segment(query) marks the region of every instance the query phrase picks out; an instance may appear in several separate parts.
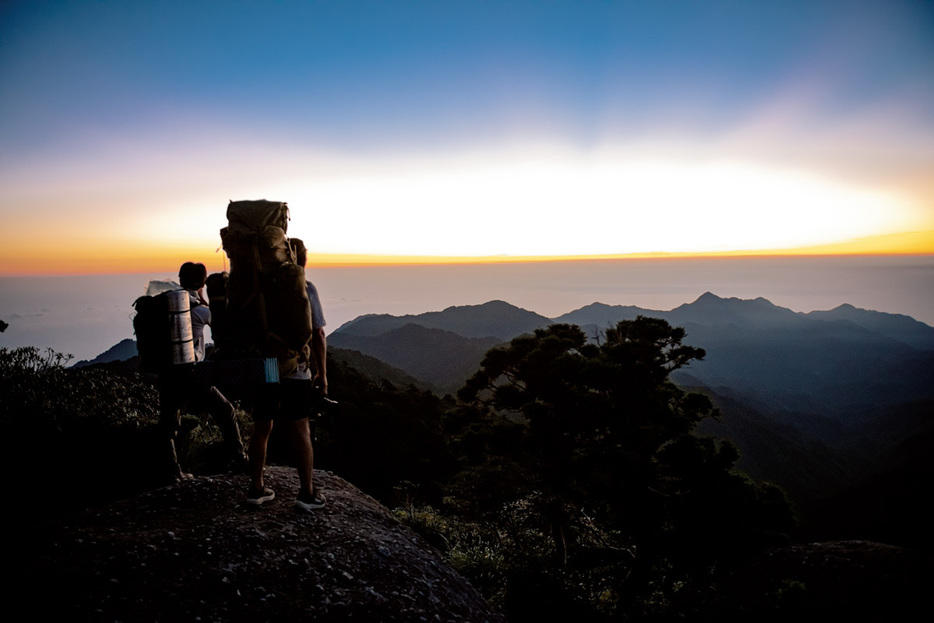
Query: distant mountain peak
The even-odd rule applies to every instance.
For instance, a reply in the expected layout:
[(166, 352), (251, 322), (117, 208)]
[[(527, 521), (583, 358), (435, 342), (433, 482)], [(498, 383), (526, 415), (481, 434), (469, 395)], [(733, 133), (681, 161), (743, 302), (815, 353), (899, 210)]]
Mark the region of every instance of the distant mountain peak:
[(656, 316), (662, 313), (633, 306), (611, 305), (595, 302), (552, 319), (556, 323), (573, 324), (583, 327), (594, 327), (599, 330), (615, 324), (624, 319), (634, 319), (640, 315)]
[(136, 341), (131, 338), (127, 338), (90, 360), (80, 360), (72, 364), (72, 367), (79, 368), (96, 364), (127, 360), (137, 355)]
[(934, 328), (907, 315), (869, 310), (861, 308), (846, 303), (828, 311), (813, 311), (805, 315), (811, 319), (821, 321), (848, 322), (890, 337), (920, 350), (934, 350)]
[(498, 307), (519, 308), (514, 305), (505, 301), (499, 299), (495, 299), (484, 303), (471, 305), (456, 306), (452, 306), (447, 309), (459, 307), (464, 308), (500, 308)]
[(781, 309), (785, 309), (777, 306), (769, 300), (763, 297), (757, 297), (753, 299), (744, 299), (736, 297), (722, 297), (708, 291), (701, 295), (693, 302), (682, 305), (682, 307), (700, 304), (718, 304), (745, 305), (754, 304), (762, 306), (775, 307)]
[(692, 302), (682, 305), (665, 314), (665, 318), (677, 325), (687, 322), (710, 325), (739, 324), (766, 324), (785, 323), (793, 321), (801, 315), (789, 309), (778, 306), (765, 298), (743, 299), (735, 297), (723, 298), (708, 291)]
[(516, 335), (550, 324), (550, 320), (534, 312), (516, 306), (501, 300), (493, 300), (482, 304), (455, 306), (449, 307), (443, 310), (403, 316), (375, 315), (360, 317), (341, 326), (331, 335), (342, 334), (364, 336), (377, 336), (407, 324), (414, 324), (429, 328), (442, 329), (470, 338), (496, 337), (502, 340), (510, 339)]
[(427, 312), (413, 317), (421, 317), (432, 314), (457, 313), (474, 313), (478, 312), (493, 313), (512, 312), (535, 313), (519, 307), (508, 302), (496, 299), (481, 304), (453, 305), (446, 308), (439, 312)]

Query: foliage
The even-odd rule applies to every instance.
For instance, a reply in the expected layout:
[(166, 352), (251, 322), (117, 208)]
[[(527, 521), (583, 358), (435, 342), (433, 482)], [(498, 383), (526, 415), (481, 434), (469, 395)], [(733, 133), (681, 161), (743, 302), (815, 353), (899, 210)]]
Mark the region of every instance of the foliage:
[[(26, 464), (32, 476), (39, 482), (47, 483), (45, 487), (30, 490), (32, 512), (43, 512), (46, 505), (62, 508), (77, 504), (104, 501), (150, 488), (162, 482), (158, 469), (162, 464), (162, 446), (159, 442), (159, 401), (157, 389), (137, 373), (119, 373), (98, 367), (65, 368), (70, 356), (33, 347), (0, 350), (0, 421), (12, 441), (2, 459), (8, 474)], [(218, 435), (215, 427), (192, 416), (184, 416), (178, 452), (185, 458), (200, 461)]]
[(466, 521), (454, 514), (442, 514), (430, 506), (418, 506), (410, 505), (393, 511), (396, 517), (418, 532), (430, 543), (443, 553), (450, 564), (484, 595), (493, 606), (502, 609), (505, 591), (508, 549), (504, 548), (497, 530), (490, 524)]
[[(26, 463), (45, 481), (57, 483), (71, 500), (100, 501), (143, 490), (161, 482), (157, 469), (163, 459), (158, 427), (159, 399), (156, 387), (127, 366), (65, 367), (71, 356), (30, 347), (0, 350), (0, 420), (16, 442), (4, 458), (7, 468)], [(332, 396), (340, 402), (339, 411), (318, 419), (315, 467), (332, 469), (391, 506), (394, 485), (406, 479), (418, 482), (423, 496), (433, 490), (432, 499), (440, 500), (440, 483), (453, 468), (442, 426), (443, 400), (426, 390), (377, 382), (341, 362), (331, 366)], [(183, 412), (181, 429), (176, 445), (181, 463), (197, 473), (208, 472), (223, 460), (220, 430), (208, 416)], [(249, 438), (251, 422), (244, 410), (235, 411), (245, 440)], [(287, 460), (288, 443), (271, 448), (271, 459)], [(87, 483), (102, 482), (89, 493)]]
[(101, 430), (112, 427), (124, 427), (139, 428), (158, 420), (158, 398), (154, 388), (138, 379), (112, 374), (93, 368), (74, 370), (63, 367), (71, 357), (47, 349), (45, 353), (34, 347), (0, 349), (0, 391), (4, 397), (0, 411), (0, 417), (6, 426), (22, 423), (51, 428), (64, 435), (81, 426), (92, 426)]
[[(694, 437), (691, 431), (703, 418), (718, 416), (707, 397), (682, 391), (669, 380), (669, 373), (705, 356), (703, 350), (681, 344), (686, 332), (658, 319), (640, 317), (611, 328), (599, 343), (589, 342), (577, 326), (553, 325), (488, 352), (479, 370), (458, 394), (483, 414), (460, 433), (464, 456), (475, 458), (451, 485), (454, 497), (474, 499), (507, 536), (517, 569), (548, 568), (572, 598), (598, 610), (614, 611), (620, 603), (641, 603), (647, 612), (666, 609), (691, 584), (703, 581), (714, 564), (751, 548), (780, 541), (793, 524), (788, 504), (778, 488), (758, 485), (731, 471), (740, 454), (732, 445)], [(598, 584), (580, 577), (600, 567)], [(512, 439), (512, 444), (497, 444), (504, 436)], [(503, 483), (504, 471), (513, 478)]]
[(386, 380), (378, 381), (339, 361), (330, 362), (328, 370), (330, 397), (339, 403), (336, 409), (319, 417), (316, 425), (315, 468), (332, 470), (389, 506), (394, 505), (396, 485), (404, 481), (418, 483), (421, 497), (432, 503), (440, 502), (441, 484), (455, 468), (443, 427), (443, 412), (448, 406), (445, 401), (429, 391), (412, 386), (400, 387)]

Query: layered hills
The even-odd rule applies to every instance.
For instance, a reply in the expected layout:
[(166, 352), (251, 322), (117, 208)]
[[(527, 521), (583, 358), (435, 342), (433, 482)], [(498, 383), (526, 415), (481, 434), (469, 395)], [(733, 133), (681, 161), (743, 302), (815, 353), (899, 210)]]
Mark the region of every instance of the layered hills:
[(706, 349), (707, 356), (679, 377), (683, 383), (732, 388), (758, 400), (767, 400), (775, 407), (830, 415), (889, 403), (894, 399), (927, 397), (934, 353), (934, 328), (909, 317), (859, 309), (845, 305), (829, 311), (798, 313), (760, 298), (753, 300), (726, 299), (707, 292), (695, 301), (667, 311), (595, 303), (552, 319), (499, 301), (408, 316), (368, 315), (344, 324), (328, 337), (331, 345), (367, 353), (431, 383), (445, 391), (454, 391), (479, 364), (487, 347), (553, 323), (578, 324), (587, 335), (598, 339), (600, 330), (640, 315), (661, 318), (674, 325), (686, 327), (688, 344)]
[[(599, 339), (606, 328), (641, 315), (660, 318), (686, 329), (686, 344), (704, 349), (707, 355), (671, 377), (678, 385), (708, 394), (722, 412), (720, 420), (705, 422), (699, 432), (735, 442), (743, 455), (738, 466), (756, 479), (771, 480), (784, 487), (819, 532), (823, 523), (838, 527), (845, 514), (862, 526), (881, 518), (887, 506), (917, 517), (931, 517), (920, 509), (903, 483), (934, 475), (934, 468), (926, 450), (934, 439), (934, 328), (907, 316), (841, 306), (832, 310), (798, 313), (764, 299), (744, 300), (707, 294), (669, 311), (596, 303), (551, 319), (500, 301), (402, 317), (378, 315), (360, 317), (338, 328), (328, 337), (331, 345), (371, 355), (433, 385), (440, 392), (453, 392), (479, 367), (487, 348), (553, 323), (577, 324), (590, 339)], [(898, 535), (882, 535), (898, 543)], [(924, 531), (919, 524), (913, 539)], [(872, 490), (871, 497), (855, 493)]]

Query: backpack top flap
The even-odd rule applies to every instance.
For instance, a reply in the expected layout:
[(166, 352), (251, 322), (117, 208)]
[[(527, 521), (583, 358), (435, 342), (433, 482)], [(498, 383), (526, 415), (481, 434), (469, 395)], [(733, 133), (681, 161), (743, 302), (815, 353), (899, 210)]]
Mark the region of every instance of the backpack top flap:
[(288, 207), (285, 202), (277, 202), (264, 200), (255, 200), (230, 201), (227, 210), (227, 217), (229, 225), (236, 229), (240, 226), (257, 233), (261, 232), (268, 226), (280, 227), (286, 233), (290, 217)]

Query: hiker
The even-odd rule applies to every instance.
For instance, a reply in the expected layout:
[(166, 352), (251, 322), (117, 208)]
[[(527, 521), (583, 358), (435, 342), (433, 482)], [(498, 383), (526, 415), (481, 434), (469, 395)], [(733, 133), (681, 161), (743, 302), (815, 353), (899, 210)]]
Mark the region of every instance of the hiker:
[[(309, 345), (305, 346), (296, 371), (282, 380), (277, 387), (270, 390), (254, 407), (254, 429), (249, 448), (251, 485), (247, 498), (247, 503), (260, 505), (275, 498), (275, 493), (272, 489), (265, 486), (263, 477), (268, 439), (275, 420), (286, 426), (291, 439), (300, 483), (300, 490), (295, 501), (295, 507), (308, 511), (324, 508), (326, 501), (313, 486), (313, 473), (314, 455), (311, 434), (310, 418), (315, 400), (315, 391), (327, 396), (325, 319), (316, 288), (306, 279), (305, 285), (311, 310), (312, 324), (312, 334)], [(307, 251), (301, 239), (290, 239), (290, 244), (298, 265), (304, 269), (307, 258)], [(309, 366), (312, 361), (315, 365), (314, 376)]]
[[(246, 467), (247, 459), (232, 405), (217, 388), (198, 379), (189, 365), (167, 367), (159, 376), (160, 422), (169, 441), (168, 455), (169, 475), (177, 480), (191, 478), (191, 474), (183, 471), (179, 465), (175, 446), (175, 442), (181, 423), (181, 409), (189, 404), (195, 409), (208, 412), (221, 429), (232, 469), (239, 471)], [(206, 266), (201, 263), (186, 262), (180, 267), (179, 282), (183, 289), (188, 291), (190, 302), (190, 312), (195, 361), (203, 361), (205, 357), (204, 327), (211, 323), (211, 313), (202, 293), (207, 275)]]

